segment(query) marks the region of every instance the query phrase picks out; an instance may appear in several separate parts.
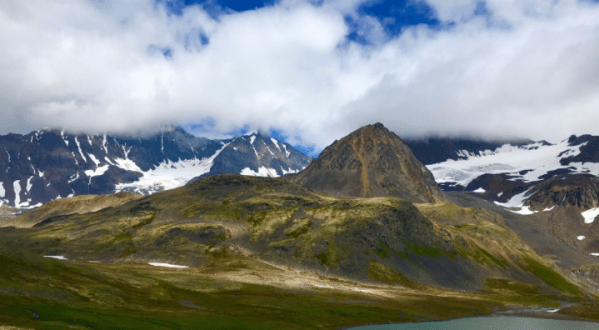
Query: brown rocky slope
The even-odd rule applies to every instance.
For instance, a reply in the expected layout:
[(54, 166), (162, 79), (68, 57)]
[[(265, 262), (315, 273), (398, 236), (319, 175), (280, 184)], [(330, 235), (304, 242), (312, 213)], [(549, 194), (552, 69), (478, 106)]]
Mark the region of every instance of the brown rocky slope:
[(381, 124), (364, 126), (326, 148), (305, 170), (290, 178), (292, 182), (307, 188), (317, 190), (336, 197), (377, 197), (388, 196), (397, 197), (413, 203), (425, 202), (430, 204), (443, 199), (439, 188), (435, 181), (433, 176), (424, 165), (417, 160), (407, 145), (395, 134), (391, 132)]

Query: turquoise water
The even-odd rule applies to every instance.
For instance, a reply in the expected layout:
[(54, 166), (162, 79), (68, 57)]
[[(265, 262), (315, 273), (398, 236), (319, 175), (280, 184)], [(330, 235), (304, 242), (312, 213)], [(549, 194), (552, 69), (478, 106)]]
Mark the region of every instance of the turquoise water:
[(572, 321), (543, 319), (522, 317), (478, 317), (476, 318), (468, 318), (449, 321), (438, 322), (412, 323), (366, 326), (351, 328), (353, 330), (480, 330), (504, 330), (508, 329), (521, 330), (599, 330), (599, 323)]

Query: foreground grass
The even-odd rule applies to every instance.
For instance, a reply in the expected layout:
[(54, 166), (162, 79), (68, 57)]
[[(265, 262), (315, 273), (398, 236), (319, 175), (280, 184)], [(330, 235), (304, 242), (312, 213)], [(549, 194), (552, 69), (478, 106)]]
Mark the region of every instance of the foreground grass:
[[(205, 268), (173, 269), (153, 267), (141, 264), (91, 264), (25, 256), (16, 272), (6, 269), (0, 270), (0, 275), (4, 281), (0, 284), (0, 324), (35, 329), (247, 329), (335, 329), (366, 324), (413, 322), (482, 315), (505, 309), (504, 304), (555, 306), (558, 298), (538, 294), (535, 287), (501, 280), (489, 282), (489, 291), (474, 293), (456, 292), (429, 287), (419, 290), (388, 286), (368, 286), (320, 276), (289, 272), (242, 260), (223, 262), (223, 268), (215, 269), (215, 265)], [(277, 284), (271, 283), (278, 278), (286, 280)], [(272, 285), (260, 284), (260, 278)], [(35, 265), (26, 261), (34, 261), (40, 264)], [(216, 270), (222, 275), (213, 276)]]

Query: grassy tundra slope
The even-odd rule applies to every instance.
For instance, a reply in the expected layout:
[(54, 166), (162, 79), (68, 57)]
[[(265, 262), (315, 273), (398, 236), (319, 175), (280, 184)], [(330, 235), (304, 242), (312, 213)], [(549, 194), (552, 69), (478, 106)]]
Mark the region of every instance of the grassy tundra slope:
[[(39, 328), (60, 328), (68, 324), (83, 328), (226, 328), (242, 324), (250, 328), (338, 328), (350, 325), (442, 319), (485, 314), (515, 305), (558, 306), (561, 301), (585, 301), (584, 293), (548, 261), (539, 256), (505, 225), (498, 214), (479, 208), (461, 208), (449, 203), (414, 205), (393, 197), (361, 198), (334, 198), (310, 191), (281, 179), (221, 175), (203, 179), (180, 188), (129, 201), (121, 205), (89, 213), (30, 218), (36, 224), (30, 228), (4, 228), (0, 230), (2, 263), (0, 291), (0, 304), (0, 324)], [(147, 262), (165, 262), (192, 267), (184, 269), (155, 268)], [(38, 255), (63, 255), (68, 261), (51, 260)]]
[(174, 269), (127, 263), (109, 264), (94, 264), (72, 261), (60, 261), (20, 252), (2, 245), (0, 249), (0, 259), (3, 265), (0, 274), (3, 280), (0, 286), (0, 324), (37, 329), (225, 329), (242, 327), (248, 329), (336, 329), (353, 325), (395, 322), (409, 322), (481, 315), (505, 309), (505, 304), (557, 306), (558, 297), (539, 293), (538, 287), (504, 280), (488, 280), (488, 289), (475, 293), (466, 293), (435, 288), (423, 288), (411, 290), (396, 286), (359, 284), (311, 273), (286, 270), (253, 260), (237, 256), (226, 256), (198, 267), (183, 269)]
[[(418, 162), (402, 140), (378, 123), (361, 128), (327, 148), (307, 169), (293, 176), (279, 179), (230, 175), (207, 177), (178, 188), (143, 197), (124, 195), (88, 198), (89, 206), (81, 199), (58, 201), (16, 218), (0, 230), (1, 254), (7, 269), (0, 270), (0, 302), (0, 323), (40, 328), (64, 327), (177, 329), (182, 328), (318, 328), (333, 329), (351, 325), (445, 319), (485, 314), (519, 306), (558, 306), (563, 302), (590, 302), (595, 285), (556, 265), (546, 254), (541, 256), (511, 228), (514, 220), (484, 206), (460, 207), (448, 202), (451, 198), (440, 191), (428, 169)], [(167, 263), (190, 268), (155, 268), (148, 263)], [(50, 260), (39, 256), (60, 256), (69, 260)]]
[[(462, 216), (451, 212), (469, 212), (451, 204), (421, 204), (420, 208), (428, 218), (414, 205), (393, 197), (339, 199), (317, 194), (284, 180), (225, 175), (199, 180), (184, 187), (149, 196), (96, 212), (49, 217), (29, 229), (4, 229), (5, 239), (42, 255), (61, 255), (74, 260), (112, 262), (165, 262), (190, 266), (198, 266), (225, 253), (255, 257), (277, 264), (362, 281), (388, 282), (381, 273), (390, 272), (405, 280), (396, 283), (406, 286), (416, 283), (471, 291), (483, 289), (487, 278), (499, 277), (542, 285), (578, 295), (580, 291), (544, 281), (539, 275), (534, 273), (527, 260), (546, 263), (508, 228), (501, 225), (499, 218), (490, 212), (477, 211), (485, 216)], [(456, 226), (431, 220), (442, 216), (463, 219)]]

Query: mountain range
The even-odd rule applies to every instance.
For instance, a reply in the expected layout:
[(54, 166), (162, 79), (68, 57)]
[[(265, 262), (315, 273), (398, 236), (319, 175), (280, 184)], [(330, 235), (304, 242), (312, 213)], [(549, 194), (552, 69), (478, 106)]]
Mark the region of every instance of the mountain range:
[[(73, 325), (74, 316), (87, 321), (83, 325), (98, 327), (105, 321), (76, 311), (93, 311), (101, 316), (119, 312), (119, 320), (136, 320), (140, 314), (165, 328), (183, 327), (168, 315), (197, 316), (210, 321), (226, 313), (230, 323), (221, 328), (250, 324), (246, 315), (262, 315), (276, 327), (337, 328), (366, 323), (408, 322), (486, 314), (522, 306), (557, 308), (552, 315), (599, 321), (594, 298), (599, 288), (599, 267), (594, 253), (599, 253), (599, 222), (594, 222), (598, 183), (594, 175), (593, 137), (571, 138), (557, 145), (530, 141), (499, 145), (466, 144), (467, 149), (455, 148), (445, 153), (443, 161), (424, 165), (407, 143), (380, 123), (365, 126), (331, 144), (315, 160), (295, 169), (280, 160), (293, 158), (289, 148), (260, 133), (228, 141), (203, 140), (206, 145), (189, 145), (195, 150), (210, 149), (211, 166), (199, 175), (195, 170), (188, 183), (172, 189), (152, 188), (144, 191), (146, 174), (157, 172), (165, 161), (134, 160), (132, 141), (119, 143), (125, 157), (107, 156), (108, 171), (121, 163), (130, 166), (129, 172), (139, 173), (135, 180), (113, 187), (119, 194), (60, 198), (0, 223), (0, 260), (9, 265), (22, 265), (18, 276), (10, 269), (0, 271), (7, 284), (0, 284), (0, 297), (13, 300), (11, 307), (0, 304), (0, 312), (17, 311), (20, 324), (35, 326), (27, 316), (53, 305), (54, 316), (43, 315), (42, 321)], [(162, 132), (152, 137), (155, 152), (162, 152)], [(251, 156), (252, 164), (236, 162), (236, 152)], [(36, 267), (47, 269), (50, 275), (39, 282)], [(76, 136), (74, 154), (79, 153), (80, 137)], [(94, 157), (82, 148), (80, 156)], [(144, 196), (129, 191), (154, 192)], [(449, 140), (426, 148), (454, 143)], [(56, 259), (52, 264), (40, 256)], [(176, 163), (170, 157), (165, 164)]]
[(275, 177), (300, 171), (310, 163), (311, 158), (299, 152), (289, 145), (260, 132), (224, 140), (212, 140), (196, 137), (175, 126), (168, 126), (155, 133), (124, 136), (73, 134), (58, 130), (38, 130), (25, 135), (11, 134), (0, 137), (0, 203), (20, 208), (37, 206), (55, 199), (86, 194), (109, 194), (121, 191), (128, 191), (146, 194), (182, 186), (195, 178), (225, 173), (232, 173)]
[(484, 150), (485, 145), (471, 145), (471, 149), (460, 149), (452, 151), (451, 157), (443, 161), (428, 163), (427, 167), (433, 174), (441, 189), (448, 191), (464, 191), (502, 207), (511, 212), (529, 216), (548, 228), (563, 241), (589, 255), (599, 256), (599, 229), (594, 221), (599, 212), (599, 187), (597, 183), (599, 172), (599, 137), (590, 135), (572, 136), (556, 144), (552, 144), (545, 141), (508, 143)]

